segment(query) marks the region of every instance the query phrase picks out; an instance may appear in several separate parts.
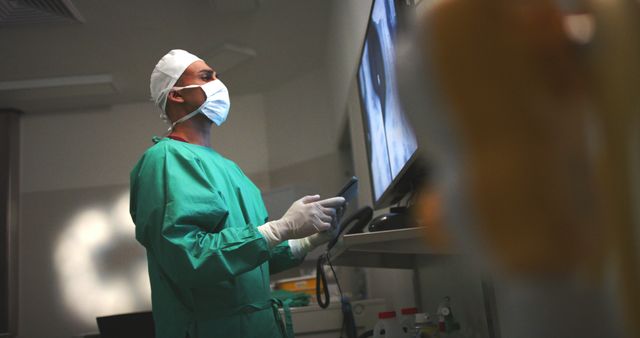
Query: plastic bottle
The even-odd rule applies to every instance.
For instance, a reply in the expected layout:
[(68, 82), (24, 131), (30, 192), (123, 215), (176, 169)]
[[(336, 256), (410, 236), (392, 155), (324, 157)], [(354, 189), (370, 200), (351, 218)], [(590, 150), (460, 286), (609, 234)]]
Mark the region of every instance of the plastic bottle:
[(399, 319), (400, 327), (405, 337), (413, 337), (412, 330), (413, 332), (415, 321), (415, 314), (419, 312), (415, 307), (408, 308), (401, 308), (401, 314)]
[(401, 338), (405, 336), (401, 329), (397, 319), (395, 311), (388, 311), (386, 312), (380, 312), (378, 315), (379, 320), (374, 327), (374, 331), (373, 338)]

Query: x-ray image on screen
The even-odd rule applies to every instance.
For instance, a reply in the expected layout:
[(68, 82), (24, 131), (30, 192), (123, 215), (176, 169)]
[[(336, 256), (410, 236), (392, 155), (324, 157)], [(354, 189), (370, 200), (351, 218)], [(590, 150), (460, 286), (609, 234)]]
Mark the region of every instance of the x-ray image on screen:
[(395, 52), (394, 47), (397, 24), (397, 18), (393, 0), (376, 0), (373, 6), (358, 73), (360, 94), (367, 132), (367, 142), (374, 194), (376, 202), (400, 172), (417, 149), (417, 140), (402, 111), (399, 103), (396, 83), (395, 64)]

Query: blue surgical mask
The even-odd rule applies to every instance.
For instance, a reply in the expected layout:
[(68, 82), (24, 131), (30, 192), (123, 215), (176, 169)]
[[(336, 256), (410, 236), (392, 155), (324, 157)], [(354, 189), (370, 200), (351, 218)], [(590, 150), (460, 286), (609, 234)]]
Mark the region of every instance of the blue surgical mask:
[(174, 90), (181, 90), (187, 88), (193, 88), (200, 87), (204, 92), (206, 96), (204, 103), (195, 110), (176, 121), (172, 124), (169, 130), (170, 131), (174, 128), (176, 124), (183, 122), (199, 113), (201, 113), (208, 117), (214, 123), (219, 126), (227, 119), (230, 107), (230, 101), (228, 91), (225, 85), (218, 79), (214, 80), (202, 85), (191, 85), (183, 87), (175, 87)]

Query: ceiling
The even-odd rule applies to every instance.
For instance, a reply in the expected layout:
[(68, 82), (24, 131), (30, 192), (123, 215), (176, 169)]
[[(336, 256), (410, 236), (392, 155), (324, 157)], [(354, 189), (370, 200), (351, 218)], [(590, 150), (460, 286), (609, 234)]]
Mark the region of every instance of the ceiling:
[[(191, 0), (171, 1), (167, 0), (123, 1), (71, 0), (83, 18), (84, 23), (62, 22), (0, 26), (0, 108), (13, 107), (31, 114), (65, 112), (115, 104), (149, 100), (149, 76), (158, 59), (170, 49), (182, 48), (202, 57), (214, 68), (228, 68), (221, 77), (233, 95), (265, 92), (305, 72), (325, 66), (331, 0)], [(247, 59), (238, 65), (216, 63), (212, 56), (224, 45), (245, 50), (239, 54)], [(87, 79), (101, 79), (99, 83), (85, 84)], [(52, 88), (49, 83), (67, 83)], [(226, 63), (231, 59), (220, 57)], [(33, 88), (33, 83), (43, 88)]]

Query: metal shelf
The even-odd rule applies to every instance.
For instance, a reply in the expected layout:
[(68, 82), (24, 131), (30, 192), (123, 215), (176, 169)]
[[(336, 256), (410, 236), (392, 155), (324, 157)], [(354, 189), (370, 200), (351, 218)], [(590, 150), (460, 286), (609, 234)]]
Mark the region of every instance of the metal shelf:
[(341, 238), (330, 252), (331, 262), (335, 265), (365, 267), (415, 269), (416, 256), (426, 256), (435, 258), (455, 254), (451, 252), (429, 248), (424, 240), (424, 227), (411, 228), (374, 232), (346, 235)]

